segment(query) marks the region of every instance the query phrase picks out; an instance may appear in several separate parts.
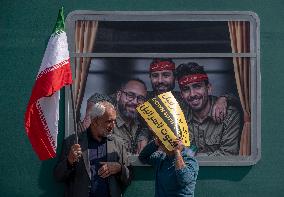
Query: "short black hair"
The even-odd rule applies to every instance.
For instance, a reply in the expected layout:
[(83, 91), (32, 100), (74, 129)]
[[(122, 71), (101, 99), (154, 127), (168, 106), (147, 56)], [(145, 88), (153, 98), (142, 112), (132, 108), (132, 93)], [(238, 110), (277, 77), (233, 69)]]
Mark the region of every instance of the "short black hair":
[[(199, 65), (198, 63), (194, 62), (187, 62), (189, 63), (184, 63), (179, 65), (176, 70), (176, 74), (177, 80), (179, 80), (183, 77), (188, 75), (199, 74), (208, 74), (204, 71), (204, 67)], [(208, 85), (209, 83), (209, 81), (207, 80), (205, 80), (205, 84)]]

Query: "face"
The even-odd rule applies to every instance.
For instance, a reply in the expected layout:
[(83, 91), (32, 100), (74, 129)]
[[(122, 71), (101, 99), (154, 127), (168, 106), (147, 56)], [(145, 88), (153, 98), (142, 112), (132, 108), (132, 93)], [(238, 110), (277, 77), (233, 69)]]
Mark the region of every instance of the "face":
[(116, 113), (115, 109), (111, 108), (112, 107), (107, 107), (105, 112), (104, 115), (98, 118), (95, 118), (92, 122), (92, 126), (93, 124), (96, 131), (96, 133), (95, 135), (100, 138), (105, 137), (110, 134), (111, 134), (115, 124), (116, 117)]
[(150, 73), (150, 77), (152, 85), (153, 90), (157, 95), (165, 92), (173, 90), (175, 85), (175, 80), (174, 75), (172, 70), (166, 70), (162, 71), (158, 71), (152, 72)]
[(144, 85), (137, 81), (129, 81), (122, 90), (119, 91), (117, 95), (118, 110), (123, 117), (128, 120), (132, 120), (137, 118), (137, 114), (136, 107), (140, 104), (144, 103), (146, 99), (147, 90), (145, 89)]
[(188, 84), (182, 87), (180, 87), (182, 96), (186, 103), (190, 106), (193, 111), (200, 111), (204, 109), (208, 102), (208, 96), (211, 92), (211, 85), (209, 84), (207, 85), (206, 86), (204, 81), (200, 82), (196, 82)]

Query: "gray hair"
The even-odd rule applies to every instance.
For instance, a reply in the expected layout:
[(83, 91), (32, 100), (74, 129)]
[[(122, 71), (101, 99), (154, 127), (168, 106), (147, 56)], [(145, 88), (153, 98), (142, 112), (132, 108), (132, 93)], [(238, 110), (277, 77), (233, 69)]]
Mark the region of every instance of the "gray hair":
[(105, 112), (107, 107), (115, 109), (113, 105), (110, 103), (106, 101), (101, 101), (96, 103), (91, 107), (90, 112), (90, 117), (92, 121), (95, 118), (103, 116)]

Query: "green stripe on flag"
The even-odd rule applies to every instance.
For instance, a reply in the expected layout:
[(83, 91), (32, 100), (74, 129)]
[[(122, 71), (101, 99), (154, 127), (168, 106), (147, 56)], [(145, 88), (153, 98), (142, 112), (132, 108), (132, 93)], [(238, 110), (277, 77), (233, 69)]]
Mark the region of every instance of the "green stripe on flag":
[(59, 34), (65, 31), (64, 17), (63, 8), (63, 6), (59, 11), (56, 24), (55, 25), (52, 33)]

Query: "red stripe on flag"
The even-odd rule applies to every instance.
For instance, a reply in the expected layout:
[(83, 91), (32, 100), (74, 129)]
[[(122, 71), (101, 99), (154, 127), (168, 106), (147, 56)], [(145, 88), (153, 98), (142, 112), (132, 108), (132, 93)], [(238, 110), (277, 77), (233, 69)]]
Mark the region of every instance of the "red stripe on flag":
[[(40, 98), (50, 96), (55, 92), (61, 89), (63, 86), (68, 85), (72, 83), (72, 74), (70, 64), (70, 59), (66, 60), (68, 61), (64, 60), (66, 63), (60, 67), (56, 69), (46, 73), (42, 75), (37, 79), (33, 88), (32, 93), (30, 100), (30, 103), (34, 103), (36, 101)], [(59, 62), (57, 65), (60, 64)]]
[[(46, 123), (43, 116), (42, 112), (36, 107), (37, 103), (40, 98), (45, 97), (52, 96), (55, 92), (59, 90), (64, 86), (72, 83), (72, 74), (70, 66), (70, 59), (66, 60), (63, 60), (67, 63), (62, 64), (62, 61), (60, 67), (56, 67), (56, 69), (50, 69), (42, 75), (37, 79), (33, 88), (31, 97), (28, 104), (27, 110), (25, 114), (25, 126), (26, 132), (35, 151), (41, 160), (44, 160), (55, 157), (55, 153), (52, 147), (52, 143), (49, 139), (50, 134), (46, 127)], [(55, 105), (50, 107), (56, 107)]]
[(31, 143), (34, 150), (38, 156), (40, 160), (45, 160), (51, 158), (55, 158), (56, 154), (52, 146), (48, 136), (48, 132), (49, 132), (45, 126), (43, 125), (47, 124), (42, 122), (45, 121), (41, 119), (40, 114), (42, 114), (37, 107), (37, 103), (35, 103), (27, 109), (26, 118), (28, 115), (29, 119), (26, 123), (26, 129), (28, 137)]

